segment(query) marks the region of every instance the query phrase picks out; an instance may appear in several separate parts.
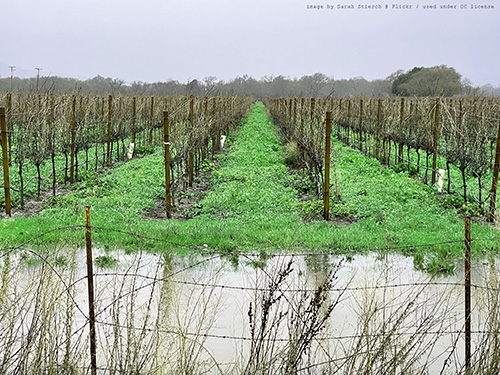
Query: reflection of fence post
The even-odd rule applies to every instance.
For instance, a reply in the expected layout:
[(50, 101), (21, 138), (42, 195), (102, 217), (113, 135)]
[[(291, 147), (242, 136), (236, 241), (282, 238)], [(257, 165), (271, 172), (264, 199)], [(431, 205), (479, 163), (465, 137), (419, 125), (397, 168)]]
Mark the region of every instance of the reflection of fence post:
[(85, 218), (86, 240), (87, 268), (88, 287), (89, 307), (89, 321), (90, 331), (89, 335), (90, 341), (90, 351), (91, 367), (92, 375), (96, 375), (97, 371), (96, 356), (96, 344), (95, 323), (94, 300), (93, 266), (92, 263), (92, 244), (91, 237), (90, 214), (90, 207), (85, 205)]
[(493, 222), (495, 220), (496, 200), (497, 188), (498, 178), (500, 166), (500, 121), (498, 130), (496, 150), (494, 169), (493, 179), (491, 192), (490, 205), (489, 220)]
[(0, 113), (1, 135), (1, 143), (3, 159), (2, 158), (3, 164), (4, 184), (5, 198), (5, 202), (6, 214), (10, 216), (11, 214), (10, 186), (9, 171), (9, 164), (7, 144), (7, 136), (5, 114), (5, 107), (0, 107)]
[(330, 176), (330, 163), (331, 131), (331, 111), (326, 112), (326, 128), (325, 151), (325, 167), (324, 190), (324, 219), (327, 220), (329, 219), (329, 198)]
[(465, 366), (466, 374), (470, 374), (471, 358), (471, 226), (470, 218), (468, 215), (465, 219)]
[(167, 218), (171, 219), (171, 201), (170, 178), (170, 153), (169, 130), (169, 126), (168, 111), (163, 111), (164, 119), (164, 142), (165, 164), (165, 177), (166, 199), (166, 208)]

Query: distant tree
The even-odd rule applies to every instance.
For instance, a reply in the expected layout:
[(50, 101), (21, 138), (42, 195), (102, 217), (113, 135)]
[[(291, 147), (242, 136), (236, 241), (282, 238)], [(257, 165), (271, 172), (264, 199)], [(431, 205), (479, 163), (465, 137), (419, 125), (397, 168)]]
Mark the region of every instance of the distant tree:
[(317, 97), (315, 96), (319, 96), (323, 88), (327, 86), (331, 80), (324, 74), (320, 73), (316, 73), (311, 76), (304, 76), (299, 79), (297, 83), (298, 94), (303, 95)]
[(404, 96), (408, 96), (412, 95), (409, 90), (410, 88), (409, 83), (411, 80), (411, 78), (424, 68), (422, 67), (414, 67), (412, 70), (405, 73), (400, 70), (397, 72), (401, 73), (395, 77), (392, 86), (392, 93), (396, 95)]
[(494, 86), (490, 84), (488, 84), (481, 86), (479, 89), (481, 94), (485, 96), (500, 96), (500, 84), (498, 87), (494, 87)]
[(414, 67), (411, 71), (398, 75), (394, 80), (392, 86), (392, 93), (396, 95), (405, 96), (450, 96), (459, 95), (463, 93), (462, 77), (455, 69), (444, 65), (427, 68), (421, 67)]

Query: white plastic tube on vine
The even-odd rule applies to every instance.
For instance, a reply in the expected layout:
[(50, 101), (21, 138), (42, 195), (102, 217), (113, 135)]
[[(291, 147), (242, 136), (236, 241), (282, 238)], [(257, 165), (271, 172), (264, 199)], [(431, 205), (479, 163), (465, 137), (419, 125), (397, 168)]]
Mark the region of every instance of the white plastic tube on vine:
[(444, 176), (445, 170), (443, 169), (439, 169), (438, 172), (438, 192), (441, 193), (442, 191), (444, 180)]

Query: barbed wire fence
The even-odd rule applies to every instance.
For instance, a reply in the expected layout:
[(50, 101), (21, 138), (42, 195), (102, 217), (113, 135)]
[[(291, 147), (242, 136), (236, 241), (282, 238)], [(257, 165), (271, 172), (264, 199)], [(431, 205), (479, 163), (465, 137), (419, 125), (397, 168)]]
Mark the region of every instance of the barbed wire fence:
[[(398, 369), (441, 367), (441, 372), (481, 373), (487, 365), (493, 368), (499, 360), (495, 345), (500, 327), (500, 287), (494, 262), (485, 281), (473, 275), (474, 281), (443, 281), (422, 273), (417, 280), (401, 278), (408, 268), (388, 272), (389, 263), (371, 280), (354, 280), (355, 276), (345, 274), (349, 264), (336, 252), (279, 252), (267, 254), (264, 260), (261, 252), (216, 252), (203, 244), (193, 246), (122, 230), (93, 226), (87, 224), (63, 227), (38, 235), (16, 246), (0, 249), (2, 262), (0, 296), (0, 343), (7, 349), (0, 358), (1, 373), (13, 373), (24, 369), (28, 374), (53, 369), (72, 369), (77, 373), (145, 373), (166, 371), (188, 365), (186, 359), (191, 358), (197, 371), (247, 373), (257, 365), (251, 361), (253, 357), (268, 361), (269, 369), (275, 370), (293, 366), (297, 374), (314, 370), (333, 371), (347, 366), (354, 369), (369, 365), (380, 373), (391, 372), (388, 364)], [(156, 242), (187, 251), (192, 255), (175, 259), (173, 250), (156, 255), (139, 252), (127, 258), (124, 254), (120, 267), (112, 270), (102, 268), (87, 275), (83, 274), (81, 249), (74, 247), (68, 252), (67, 246), (44, 245), (44, 239), (59, 231), (84, 231), (97, 237), (103, 232), (116, 232), (138, 239), (146, 249), (148, 243)], [(238, 296), (242, 318), (237, 327), (217, 320), (216, 316), (227, 310), (222, 307), (223, 292)], [(233, 359), (223, 365), (209, 350), (221, 341), (240, 348), (239, 363)], [(436, 243), (392, 247), (384, 250), (388, 252), (414, 248), (499, 241), (495, 238), (477, 239), (464, 237)], [(224, 280), (224, 273), (231, 268), (228, 256), (241, 258), (240, 267), (247, 269), (249, 281)], [(472, 287), (474, 304), (468, 314), (464, 311), (463, 290)], [(473, 337), (474, 353), (467, 358), (460, 347), (468, 334)], [(95, 281), (95, 300), (86, 308), (91, 299), (85, 293), (86, 282)], [(306, 346), (309, 354), (291, 358), (298, 343)], [(107, 253), (87, 242), (91, 262), (99, 259), (92, 252)], [(88, 331), (96, 333), (94, 349), (89, 348)], [(38, 259), (38, 267), (27, 267), (31, 259)], [(466, 328), (466, 316), (473, 317), (472, 327)], [(302, 279), (306, 269), (317, 276)], [(296, 324), (302, 315), (308, 317), (299, 328)], [(341, 321), (347, 315), (353, 319), (349, 324)], [(307, 322), (322, 322), (319, 326), (306, 325)], [(362, 249), (361, 254), (381, 249)]]

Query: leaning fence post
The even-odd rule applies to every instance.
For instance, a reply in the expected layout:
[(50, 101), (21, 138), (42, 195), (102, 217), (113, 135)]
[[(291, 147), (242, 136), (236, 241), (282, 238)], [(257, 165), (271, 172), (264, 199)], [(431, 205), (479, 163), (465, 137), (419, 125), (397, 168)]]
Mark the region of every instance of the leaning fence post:
[(325, 167), (324, 190), (324, 219), (329, 221), (329, 198), (330, 194), (329, 190), (330, 184), (330, 161), (331, 155), (330, 157), (331, 152), (330, 147), (331, 149), (331, 111), (327, 111), (326, 116), (326, 128), (325, 151)]
[(92, 375), (97, 375), (96, 352), (96, 345), (95, 322), (94, 299), (93, 267), (92, 262), (92, 245), (91, 236), (90, 213), (90, 207), (85, 205), (85, 221), (86, 243), (87, 265), (88, 292), (89, 302), (89, 329), (90, 349), (91, 369)]
[(165, 164), (165, 176), (166, 208), (167, 218), (170, 219), (171, 217), (171, 201), (170, 178), (170, 151), (169, 130), (169, 126), (168, 111), (163, 111), (164, 119), (164, 142)]
[(489, 219), (492, 223), (495, 219), (496, 201), (497, 188), (498, 178), (500, 166), (500, 121), (499, 123), (496, 148), (494, 169), (492, 187), (491, 191), (490, 206)]
[(5, 107), (0, 107), (0, 112), (1, 134), (1, 143), (3, 159), (2, 158), (3, 164), (4, 183), (5, 197), (5, 204), (6, 214), (10, 216), (11, 214), (10, 186), (9, 171), (9, 161), (7, 145), (7, 136), (5, 114)]
[(466, 374), (470, 374), (471, 358), (471, 221), (469, 215), (465, 219), (465, 366)]

